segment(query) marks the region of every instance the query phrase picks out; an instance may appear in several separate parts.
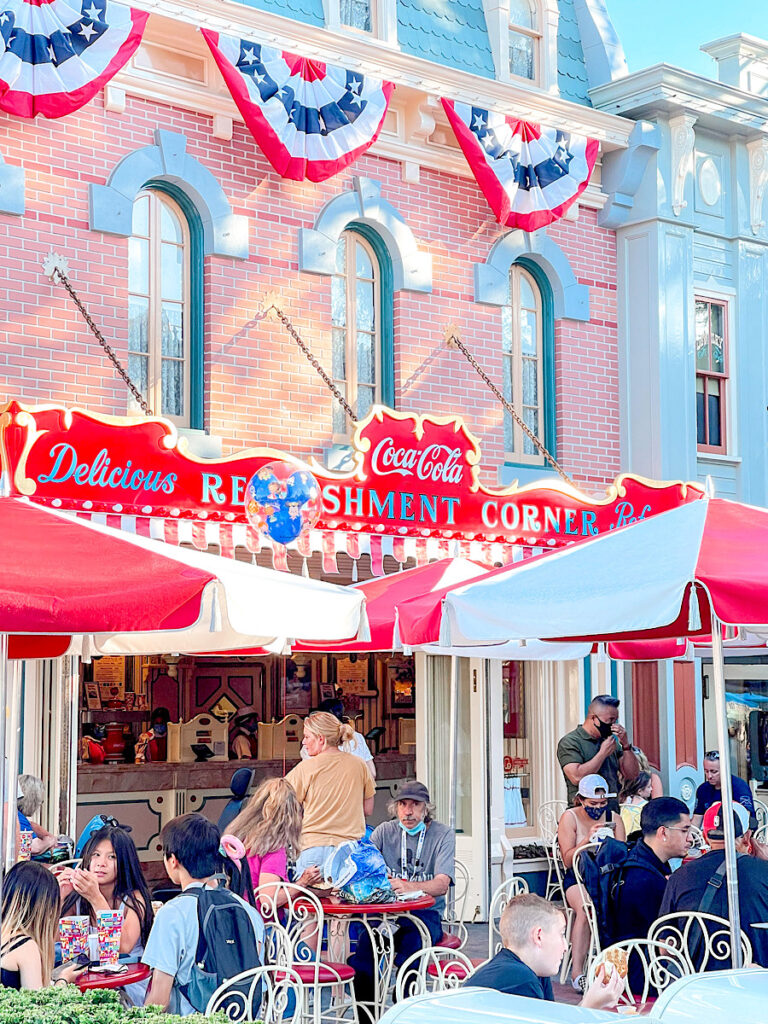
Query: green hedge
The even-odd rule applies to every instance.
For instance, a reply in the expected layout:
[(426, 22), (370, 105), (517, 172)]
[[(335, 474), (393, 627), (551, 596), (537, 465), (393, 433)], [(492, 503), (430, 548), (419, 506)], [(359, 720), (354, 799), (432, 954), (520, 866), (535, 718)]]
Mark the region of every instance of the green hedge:
[(128, 1024), (135, 1021), (147, 1024), (226, 1024), (227, 1018), (222, 1012), (208, 1019), (199, 1014), (183, 1017), (167, 1014), (154, 1007), (133, 1007), (126, 1009), (120, 1004), (117, 992), (109, 990), (93, 990), (82, 995), (75, 986), (58, 986), (37, 991), (19, 991), (0, 987), (0, 1024)]

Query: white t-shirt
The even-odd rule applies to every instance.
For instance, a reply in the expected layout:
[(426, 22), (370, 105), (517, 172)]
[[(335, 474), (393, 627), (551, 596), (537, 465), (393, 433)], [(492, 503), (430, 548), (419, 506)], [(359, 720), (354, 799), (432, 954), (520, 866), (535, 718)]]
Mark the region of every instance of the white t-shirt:
[[(374, 760), (366, 741), (363, 735), (355, 730), (352, 740), (341, 745), (340, 749), (345, 752), (353, 754), (359, 757), (366, 763)], [(302, 760), (308, 759), (310, 755), (307, 752), (302, 741), (300, 752)]]

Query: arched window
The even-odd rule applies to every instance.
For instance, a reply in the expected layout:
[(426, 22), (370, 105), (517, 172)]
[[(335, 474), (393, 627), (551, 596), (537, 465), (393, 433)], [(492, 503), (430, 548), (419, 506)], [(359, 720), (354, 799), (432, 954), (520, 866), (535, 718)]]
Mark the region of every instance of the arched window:
[[(332, 377), (359, 419), (367, 415), (373, 404), (392, 404), (392, 299), (391, 266), (386, 250), (373, 232), (361, 226), (351, 226), (342, 233), (337, 244), (335, 272), (332, 278)], [(333, 418), (333, 434), (338, 441), (346, 440), (352, 427), (338, 402), (334, 401)]]
[(202, 261), (197, 255), (189, 219), (179, 202), (164, 191), (148, 186), (138, 194), (133, 207), (132, 234), (129, 240), (129, 346), (128, 373), (156, 415), (162, 415), (181, 427), (201, 427), (201, 372), (197, 364), (201, 348), (197, 320), (193, 313), (193, 293), (197, 304), (202, 301), (196, 277), (202, 273)]
[(511, 75), (535, 81), (537, 79), (539, 56), (538, 52), (540, 33), (538, 21), (536, 0), (509, 0), (509, 32), (508, 36), (509, 56), (509, 71)]
[[(550, 295), (528, 266), (516, 262), (509, 270), (509, 303), (502, 310), (502, 338), (504, 393), (533, 434), (554, 454), (554, 427), (553, 326)], [(510, 415), (504, 414), (505, 453), (512, 462), (543, 463), (543, 456)]]

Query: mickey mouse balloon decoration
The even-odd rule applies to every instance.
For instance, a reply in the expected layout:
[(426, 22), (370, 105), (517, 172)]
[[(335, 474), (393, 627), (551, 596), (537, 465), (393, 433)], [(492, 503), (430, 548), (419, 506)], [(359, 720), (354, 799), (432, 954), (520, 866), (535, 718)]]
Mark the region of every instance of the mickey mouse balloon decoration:
[(289, 463), (276, 460), (265, 464), (253, 474), (247, 486), (245, 506), (247, 519), (254, 528), (276, 542), (286, 544), (298, 538), (303, 531), (311, 529), (319, 519), (323, 507), (320, 487), (315, 477), (308, 471)]

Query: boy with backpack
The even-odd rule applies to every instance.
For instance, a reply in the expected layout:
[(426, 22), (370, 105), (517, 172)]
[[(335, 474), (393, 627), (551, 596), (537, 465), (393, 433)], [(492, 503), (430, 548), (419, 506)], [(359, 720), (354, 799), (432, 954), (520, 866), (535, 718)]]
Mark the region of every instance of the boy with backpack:
[(221, 875), (223, 868), (220, 830), (200, 814), (188, 814), (172, 819), (161, 832), (165, 868), (172, 882), (181, 886), (182, 892), (159, 909), (141, 961), (153, 970), (144, 1005), (157, 1005), (175, 1014), (184, 1015), (204, 1011), (211, 996), (223, 982), (246, 970), (260, 965), (264, 933), (263, 923), (257, 911), (233, 892), (216, 886), (216, 877)]

